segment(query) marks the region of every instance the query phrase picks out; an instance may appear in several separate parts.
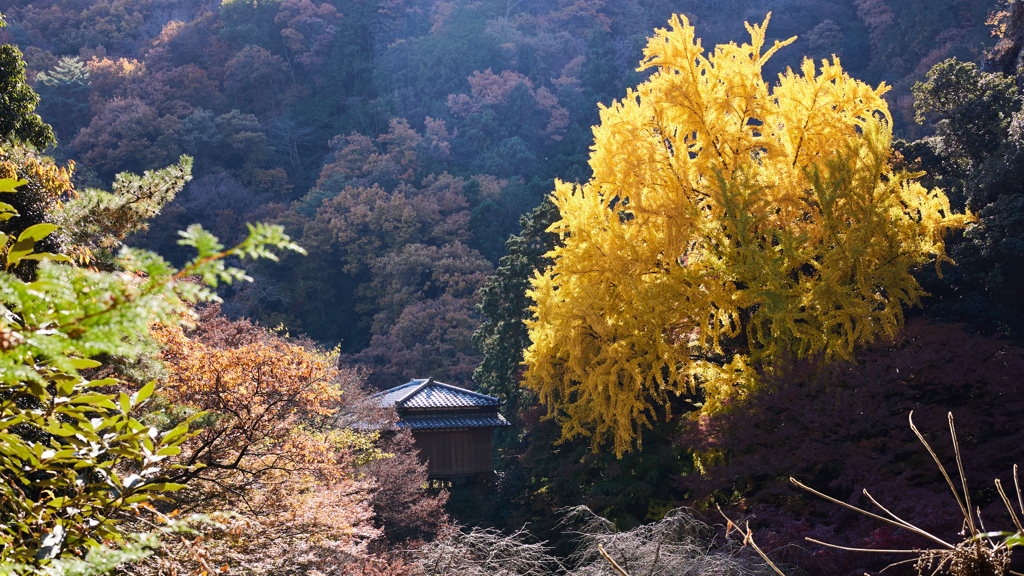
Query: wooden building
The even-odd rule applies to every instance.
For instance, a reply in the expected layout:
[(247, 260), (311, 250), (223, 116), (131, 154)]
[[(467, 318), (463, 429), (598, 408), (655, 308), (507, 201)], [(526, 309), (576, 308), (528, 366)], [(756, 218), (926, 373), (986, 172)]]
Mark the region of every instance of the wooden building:
[(502, 402), (496, 398), (429, 379), (418, 379), (377, 394), (378, 402), (383, 406), (393, 406), (399, 416), (398, 427), (410, 428), (419, 450), (420, 459), (428, 463), (428, 478), (443, 479), (493, 472), (492, 433), (496, 427), (510, 426), (506, 419), (497, 411)]

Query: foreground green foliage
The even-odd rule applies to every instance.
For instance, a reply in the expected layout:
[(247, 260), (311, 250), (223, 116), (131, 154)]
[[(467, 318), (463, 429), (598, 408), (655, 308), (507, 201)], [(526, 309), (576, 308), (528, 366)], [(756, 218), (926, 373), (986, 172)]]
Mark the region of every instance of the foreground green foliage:
[[(25, 280), (8, 273), (0, 275), (0, 512), (0, 560), (41, 564), (70, 552), (82, 553), (103, 543), (122, 541), (117, 516), (179, 487), (161, 480), (166, 471), (161, 462), (179, 452), (179, 445), (187, 438), (188, 420), (163, 433), (141, 423), (130, 414), (152, 395), (156, 383), (152, 381), (133, 394), (111, 392), (120, 381), (103, 366), (107, 357), (137, 358), (148, 346), (148, 328), (153, 322), (175, 325), (189, 321), (191, 310), (186, 304), (217, 299), (212, 289), (219, 283), (247, 279), (241, 270), (224, 265), (226, 256), (275, 258), (271, 248), (300, 250), (276, 227), (251, 225), (247, 240), (227, 251), (207, 232), (196, 226), (183, 233), (182, 243), (199, 251), (198, 256), (179, 272), (153, 253), (126, 249), (120, 253), (121, 272), (100, 272), (54, 263), (69, 258), (33, 252), (33, 245), (57, 228), (51, 224), (37, 224), (22, 232), (6, 252), (7, 267), (29, 258), (42, 261), (33, 279)], [(10, 191), (20, 182), (3, 180), (0, 185)], [(205, 285), (186, 280), (197, 276)]]

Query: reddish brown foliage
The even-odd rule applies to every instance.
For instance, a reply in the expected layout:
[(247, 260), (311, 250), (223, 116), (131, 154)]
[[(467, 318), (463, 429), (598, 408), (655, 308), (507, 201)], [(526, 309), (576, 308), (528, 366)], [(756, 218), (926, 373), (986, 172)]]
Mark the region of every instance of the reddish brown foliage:
[(371, 370), (368, 381), (371, 386), (385, 388), (426, 375), (455, 385), (472, 388), (471, 376), (481, 358), (472, 344), (472, 335), (479, 325), (471, 303), (446, 294), (439, 298), (412, 303), (404, 308), (394, 324), (386, 333), (373, 336), (370, 346), (357, 354), (342, 356), (344, 362), (354, 362)]
[(393, 433), (380, 446), (385, 452), (393, 454), (391, 458), (375, 460), (360, 469), (376, 482), (378, 489), (373, 496), (372, 503), (375, 515), (375, 525), (383, 531), (390, 543), (406, 543), (417, 540), (430, 540), (449, 519), (443, 507), (449, 498), (446, 490), (432, 495), (424, 489), (427, 479), (426, 465), (419, 461), (413, 438), (409, 430)]
[(359, 381), (353, 372), (340, 372), (333, 357), (243, 321), (226, 321), (215, 308), (205, 311), (198, 327), (190, 332), (160, 326), (153, 329), (170, 376), (163, 390), (170, 404), (209, 412), (191, 427), (197, 432), (178, 459), (180, 463), (201, 468), (184, 468), (176, 480), (188, 486), (175, 495), (179, 506), (200, 511), (230, 511), (237, 514), (224, 533), (216, 533), (210, 547), (235, 570), (274, 572), (286, 567), (340, 573), (350, 558), (362, 556), (367, 543), (381, 533), (371, 524), (373, 483), (357, 478), (353, 471), (361, 455), (372, 449), (371, 438), (338, 429), (333, 423), (342, 413), (343, 392), (355, 392)]

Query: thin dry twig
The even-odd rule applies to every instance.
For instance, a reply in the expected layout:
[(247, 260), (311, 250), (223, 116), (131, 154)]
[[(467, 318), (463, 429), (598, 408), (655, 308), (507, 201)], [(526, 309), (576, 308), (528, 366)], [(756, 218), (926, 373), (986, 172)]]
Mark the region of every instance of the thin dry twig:
[(1012, 506), (1002, 486), (1001, 480), (997, 478), (995, 481), (995, 485), (999, 494), (1008, 510), (1012, 520), (1018, 532), (1024, 533), (1024, 527), (1022, 527), (1021, 522), (1012, 508)]
[(744, 536), (743, 543), (745, 546), (749, 544), (756, 553), (780, 576), (786, 576), (774, 563), (760, 547), (754, 542), (752, 530), (749, 527), (749, 523), (746, 524), (746, 532), (728, 518), (721, 509), (721, 507), (716, 505), (718, 511), (727, 522), (726, 537), (734, 529)]
[(827, 500), (868, 516), (896, 526), (910, 530), (920, 535), (928, 538), (950, 549), (956, 548), (953, 545), (915, 526), (895, 521), (889, 519), (872, 513), (836, 499), (815, 490), (803, 484), (791, 477), (790, 481), (799, 487)]
[(950, 477), (939, 459), (937, 455), (914, 424), (912, 419), (913, 411), (910, 411), (909, 418), (910, 426), (912, 430), (931, 455), (936, 463), (951, 489), (964, 517), (968, 518), (970, 515), (969, 509), (965, 507)]
[[(848, 551), (902, 554), (906, 553), (915, 554), (918, 558), (892, 563), (884, 569), (909, 562), (915, 562), (918, 575), (924, 575), (926, 571), (935, 576), (945, 570), (957, 576), (1000, 576), (1009, 570), (1010, 550), (1015, 544), (1014, 540), (1024, 533), (1020, 520), (1015, 513), (999, 479), (995, 479), (995, 484), (1017, 530), (1013, 537), (995, 543), (991, 537), (1007, 533), (987, 533), (979, 507), (976, 511), (977, 525), (971, 511), (971, 503), (952, 413), (948, 417), (958, 469), (964, 494), (962, 501), (958, 491), (936, 454), (913, 423), (911, 411), (909, 419), (911, 428), (933, 458), (951, 489), (964, 517), (965, 525), (971, 534), (959, 545), (954, 546), (901, 519), (874, 499), (866, 489), (862, 492), (876, 506), (893, 519), (874, 514), (821, 493), (791, 478), (794, 484), (829, 501), (928, 538), (942, 545), (945, 549), (913, 550), (886, 550), (855, 548), (831, 544), (810, 538), (805, 539), (815, 544)], [(1024, 514), (1024, 499), (1021, 494), (1016, 464), (1014, 470), (1014, 479), (1022, 514)], [(1023, 576), (1011, 570), (1010, 575)]]
[(1022, 493), (1018, 477), (1018, 468), (1017, 464), (1014, 464), (1013, 469), (1014, 481), (1017, 493), (1018, 499), (1018, 503), (1022, 514), (1024, 514), (1024, 497), (1022, 497)]
[(600, 543), (597, 547), (599, 552), (604, 558), (621, 576), (631, 576), (623, 568), (619, 566), (617, 562), (610, 556)]
[(895, 520), (902, 524), (906, 529), (914, 530), (915, 528), (913, 525), (906, 521), (901, 519), (892, 512), (883, 506), (872, 497), (865, 487), (862, 492), (868, 499), (884, 512), (889, 515)]
[[(972, 507), (969, 492), (967, 488), (959, 446), (958, 439), (956, 435), (954, 421), (952, 412), (948, 412), (948, 419), (954, 450), (956, 460), (961, 479), (967, 511), (970, 511)], [(977, 536), (979, 532), (974, 523), (973, 517), (968, 513), (965, 517), (971, 532), (971, 536)]]
[(881, 549), (872, 549), (849, 547), (828, 543), (808, 537), (805, 537), (806, 540), (813, 543), (828, 547), (842, 550), (858, 552), (881, 553), (920, 553), (922, 550), (903, 550)]

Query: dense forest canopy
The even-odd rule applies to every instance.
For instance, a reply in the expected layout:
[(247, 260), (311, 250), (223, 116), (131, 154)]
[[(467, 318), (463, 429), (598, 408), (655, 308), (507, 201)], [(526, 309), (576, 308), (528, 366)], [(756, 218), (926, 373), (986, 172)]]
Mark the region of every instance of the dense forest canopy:
[[(1012, 465), (1024, 462), (1024, 314), (1018, 288), (1024, 280), (1023, 2), (1000, 0), (41, 0), (0, 0), (0, 201), (3, 276), (0, 280), (0, 558), (30, 572), (47, 564), (99, 574), (100, 557), (146, 574), (224, 571), (233, 574), (591, 574), (608, 569), (598, 543), (635, 573), (768, 574), (760, 558), (715, 536), (716, 504), (751, 522), (761, 546), (789, 571), (821, 575), (875, 572), (898, 558), (807, 545), (804, 536), (857, 548), (922, 548), (916, 535), (805, 498), (784, 480), (790, 475), (853, 504), (866, 487), (924, 529), (954, 539), (964, 520), (935, 495), (949, 491), (905, 424), (909, 411), (942, 460), (953, 456), (943, 434), (947, 412), (955, 411), (970, 494), (988, 522), (1002, 505), (990, 482), (1013, 486)], [(426, 377), (499, 396), (511, 427), (496, 434), (494, 476), (430, 485), (411, 434), (394, 430), (395, 413), (380, 412), (369, 392)]]
[(993, 44), (991, 17), (1001, 6), (969, 1), (914, 2), (657, 2), (551, 1), (489, 2), (252, 0), (220, 2), (122, 1), (106, 2), (3, 2), (0, 8), (10, 22), (1, 39), (23, 50), (29, 84), (41, 95), (39, 114), (56, 130), (55, 158), (75, 161), (74, 179), (83, 187), (98, 186), (120, 172), (163, 168), (185, 153), (195, 158), (194, 178), (148, 230), (131, 241), (182, 262), (174, 231), (198, 221), (227, 241), (236, 240), (244, 220), (280, 221), (311, 255), (252, 270), (258, 281), (230, 295), (224, 311), (303, 334), (329, 345), (339, 344), (348, 361), (368, 367), (379, 386), (430, 371), (448, 382), (467, 384), (480, 357), (469, 338), (478, 325), (476, 291), (504, 253), (504, 240), (518, 229), (518, 219), (553, 189), (553, 178), (580, 183), (591, 176), (586, 160), (599, 103), (609, 104), (646, 75), (635, 70), (647, 37), (674, 13), (687, 14), (707, 47), (734, 39), (746, 20), (758, 21), (773, 10), (767, 40), (798, 38), (769, 62), (763, 74), (768, 81), (803, 58), (839, 57), (850, 75), (872, 85), (887, 82), (896, 135), (924, 134), (915, 122), (911, 87), (935, 64), (951, 56), (972, 62)]

